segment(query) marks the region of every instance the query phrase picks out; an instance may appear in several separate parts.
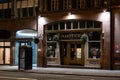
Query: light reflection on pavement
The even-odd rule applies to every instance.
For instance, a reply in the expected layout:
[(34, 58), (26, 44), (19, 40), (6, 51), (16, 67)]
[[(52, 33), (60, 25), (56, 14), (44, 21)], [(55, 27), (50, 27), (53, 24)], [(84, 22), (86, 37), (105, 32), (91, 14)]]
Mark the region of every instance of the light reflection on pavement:
[(24, 78), (12, 77), (0, 76), (0, 80), (2, 79), (3, 80), (38, 80), (38, 79), (26, 78)]

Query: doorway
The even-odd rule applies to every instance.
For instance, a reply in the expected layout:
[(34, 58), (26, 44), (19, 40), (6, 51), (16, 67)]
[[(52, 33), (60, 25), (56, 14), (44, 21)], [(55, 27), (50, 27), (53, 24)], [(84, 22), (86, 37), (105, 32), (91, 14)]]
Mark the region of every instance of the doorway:
[(1, 47), (0, 50), (0, 64), (5, 65), (6, 64), (10, 64), (10, 47)]
[(35, 44), (33, 39), (36, 37), (37, 37), (37, 31), (29, 29), (22, 29), (24, 30), (20, 30), (16, 32), (16, 36), (15, 49), (15, 64), (18, 65), (18, 61), (19, 49), (20, 46), (31, 46), (32, 48), (32, 66), (36, 67), (37, 65), (37, 51), (38, 47), (37, 44)]
[(15, 47), (16, 45), (15, 49), (16, 48), (15, 52), (16, 51), (15, 59), (16, 57), (15, 62), (17, 65), (18, 63), (19, 48), (21, 46), (31, 46), (32, 48), (32, 66), (37, 66), (37, 43), (36, 45), (33, 41), (30, 40), (26, 41), (16, 41)]
[(61, 52), (61, 64), (66, 65), (76, 65), (83, 66), (84, 64), (84, 44), (82, 44), (79, 42), (61, 42), (61, 48), (60, 46)]

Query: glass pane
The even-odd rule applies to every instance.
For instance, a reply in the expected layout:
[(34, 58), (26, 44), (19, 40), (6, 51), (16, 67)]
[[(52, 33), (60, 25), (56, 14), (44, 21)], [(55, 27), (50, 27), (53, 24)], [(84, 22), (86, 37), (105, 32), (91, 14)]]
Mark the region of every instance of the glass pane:
[(10, 46), (12, 44), (9, 42), (5, 42), (5, 46)]
[(47, 28), (47, 30), (52, 30), (52, 25), (48, 25)]
[(85, 21), (80, 20), (79, 22), (80, 28), (85, 28)]
[(96, 22), (95, 20), (94, 24), (94, 28), (101, 28), (101, 22)]
[(66, 22), (66, 29), (71, 29), (71, 22)]
[(81, 44), (77, 44), (77, 58), (81, 58), (82, 56), (81, 55), (82, 53)]
[[(29, 7), (29, 16), (33, 16), (33, 7)], [(20, 10), (19, 13), (20, 15)]]
[(54, 26), (53, 24), (54, 30), (58, 30), (58, 24), (54, 24)]
[(100, 58), (100, 42), (89, 42), (89, 56), (88, 54), (89, 58), (97, 59), (95, 58)]
[(0, 64), (3, 64), (3, 58), (4, 48), (0, 48)]
[(68, 44), (64, 43), (63, 48), (63, 56), (67, 56), (67, 45)]
[(0, 46), (4, 46), (4, 42), (0, 42)]
[(87, 21), (87, 28), (93, 28), (93, 21)]
[(78, 21), (73, 21), (73, 29), (78, 29)]
[(26, 45), (31, 46), (31, 42), (27, 42)]
[(51, 58), (55, 57), (55, 51), (53, 50), (48, 50), (47, 53), (47, 57), (51, 57)]
[(56, 43), (48, 43), (47, 46), (47, 57), (52, 57), (50, 58), (55, 57), (56, 53), (55, 55)]
[(47, 41), (52, 41), (55, 34), (50, 33), (50, 34), (47, 35)]
[(25, 56), (25, 49), (21, 48), (20, 50), (20, 54), (19, 52), (20, 55), (20, 58), (24, 58)]
[(21, 47), (22, 46), (26, 45), (26, 43), (21, 43)]
[(61, 31), (63, 29), (65, 29), (65, 23), (63, 22), (60, 23), (60, 27)]
[(71, 46), (70, 53), (70, 58), (73, 60), (75, 56), (75, 45), (73, 44), (69, 45)]
[(10, 64), (10, 48), (5, 48), (5, 64)]
[(27, 8), (22, 8), (22, 11), (23, 17), (26, 17), (28, 13), (27, 12)]
[(101, 36), (101, 33), (97, 32), (89, 32), (88, 35), (89, 40), (100, 40)]

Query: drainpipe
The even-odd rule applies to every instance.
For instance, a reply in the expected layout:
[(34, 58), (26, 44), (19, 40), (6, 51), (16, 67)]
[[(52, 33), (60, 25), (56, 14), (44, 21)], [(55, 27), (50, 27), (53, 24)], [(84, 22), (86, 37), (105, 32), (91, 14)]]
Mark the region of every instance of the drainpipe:
[(110, 50), (110, 68), (112, 71), (114, 64), (114, 56), (115, 48), (114, 50), (115, 39), (115, 35), (114, 37), (115, 33), (113, 32), (115, 32), (114, 19), (115, 21), (114, 16), (114, 15), (112, 7), (111, 8), (112, 4), (111, 6), (112, 1), (110, 0), (110, 45), (111, 43), (110, 47), (111, 45)]

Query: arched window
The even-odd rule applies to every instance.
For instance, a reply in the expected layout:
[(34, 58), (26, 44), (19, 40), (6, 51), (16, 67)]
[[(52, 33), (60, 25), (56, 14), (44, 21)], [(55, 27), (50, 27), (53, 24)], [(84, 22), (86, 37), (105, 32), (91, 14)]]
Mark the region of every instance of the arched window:
[(9, 31), (5, 30), (0, 30), (0, 39), (9, 39), (11, 35)]

